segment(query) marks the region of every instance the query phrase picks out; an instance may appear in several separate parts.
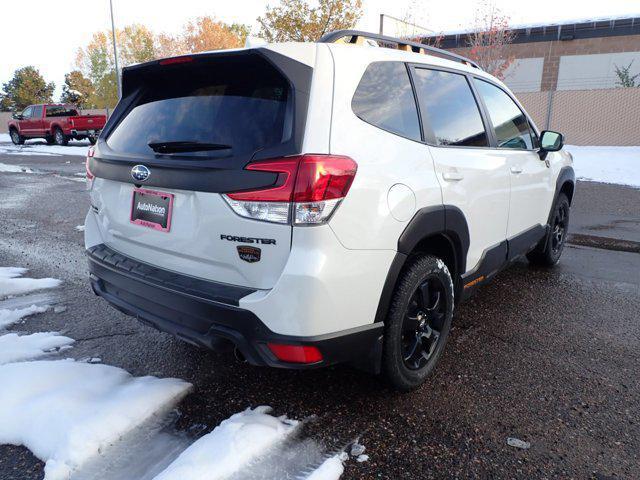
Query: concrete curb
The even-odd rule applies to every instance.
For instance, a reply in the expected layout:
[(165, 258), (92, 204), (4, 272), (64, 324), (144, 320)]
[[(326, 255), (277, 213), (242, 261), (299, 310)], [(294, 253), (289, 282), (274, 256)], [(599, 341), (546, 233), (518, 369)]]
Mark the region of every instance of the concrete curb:
[(635, 253), (640, 253), (640, 242), (631, 241), (599, 236), (579, 234), (570, 234), (567, 239), (568, 243), (573, 245), (584, 246), (602, 249)]

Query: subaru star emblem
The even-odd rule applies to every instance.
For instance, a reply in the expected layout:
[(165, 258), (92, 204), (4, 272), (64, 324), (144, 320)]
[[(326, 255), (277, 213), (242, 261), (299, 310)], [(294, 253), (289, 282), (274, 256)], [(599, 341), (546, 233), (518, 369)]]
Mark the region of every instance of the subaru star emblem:
[(132, 168), (131, 173), (132, 178), (137, 181), (143, 182), (143, 181), (147, 180), (150, 175), (150, 171), (146, 166), (142, 165), (137, 165)]

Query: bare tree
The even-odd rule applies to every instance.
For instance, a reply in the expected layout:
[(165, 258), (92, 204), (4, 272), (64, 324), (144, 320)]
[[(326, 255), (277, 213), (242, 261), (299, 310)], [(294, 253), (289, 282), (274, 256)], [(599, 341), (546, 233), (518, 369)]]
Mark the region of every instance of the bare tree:
[(515, 61), (515, 56), (507, 54), (507, 47), (515, 39), (515, 33), (509, 29), (509, 17), (502, 13), (491, 0), (483, 0), (476, 13), (474, 31), (468, 35), (468, 40), (470, 49), (468, 56), (484, 70), (498, 78), (503, 78), (506, 70)]

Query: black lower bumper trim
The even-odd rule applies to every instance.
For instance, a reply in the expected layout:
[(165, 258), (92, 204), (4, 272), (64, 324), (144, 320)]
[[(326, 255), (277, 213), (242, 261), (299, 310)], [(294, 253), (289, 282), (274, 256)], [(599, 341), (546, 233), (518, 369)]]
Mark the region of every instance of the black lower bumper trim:
[[(380, 366), (383, 327), (381, 322), (326, 335), (307, 337), (281, 335), (271, 331), (253, 312), (238, 307), (241, 298), (256, 290), (197, 279), (160, 269), (127, 257), (104, 245), (98, 245), (87, 250), (91, 283), (93, 291), (124, 313), (136, 317), (144, 323), (190, 343), (211, 349), (220, 338), (231, 340), (250, 364), (299, 369), (317, 367), (346, 362), (363, 369), (377, 373)], [(267, 342), (295, 345), (315, 345), (323, 355), (323, 361), (313, 364), (300, 364), (280, 362), (267, 347)]]

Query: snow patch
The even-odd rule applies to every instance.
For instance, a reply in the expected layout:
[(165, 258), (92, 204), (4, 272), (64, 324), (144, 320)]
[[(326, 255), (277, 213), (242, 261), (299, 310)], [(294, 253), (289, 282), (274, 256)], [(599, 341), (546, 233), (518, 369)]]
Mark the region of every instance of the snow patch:
[(329, 458), (322, 463), (319, 468), (314, 471), (308, 476), (307, 475), (306, 480), (338, 480), (344, 471), (343, 462), (347, 460), (348, 456), (345, 452), (339, 454)]
[(40, 306), (32, 305), (25, 308), (12, 310), (10, 309), (0, 309), (0, 328), (4, 328), (18, 322), (24, 318), (28, 316), (36, 314), (45, 312), (48, 308), (48, 306)]
[(621, 147), (613, 146), (576, 146), (568, 145), (564, 147), (573, 155), (575, 172), (578, 179), (605, 183), (609, 183), (640, 187), (640, 146)]
[(20, 335), (13, 333), (0, 336), (0, 365), (8, 363), (34, 359), (72, 344), (75, 341), (69, 337), (61, 336), (54, 332), (42, 332), (29, 335)]
[(282, 417), (277, 418), (268, 414), (270, 407), (262, 406), (254, 409), (248, 409), (234, 415), (220, 423), (212, 432), (202, 437), (181, 454), (166, 470), (157, 476), (154, 480), (213, 480), (225, 478), (241, 469), (262, 454), (282, 441), (294, 431), (299, 422)]
[(26, 272), (26, 269), (14, 267), (0, 267), (0, 299), (7, 296), (27, 293), (32, 291), (58, 287), (62, 281), (52, 278), (35, 279), (31, 278), (18, 278)]
[(0, 163), (0, 172), (19, 173), (35, 173), (30, 168), (17, 165), (15, 165)]
[(0, 366), (0, 444), (24, 445), (46, 463), (44, 480), (67, 480), (71, 474), (86, 462), (119, 439), (155, 416), (167, 412), (187, 394), (191, 387), (189, 383), (176, 379), (161, 379), (154, 377), (133, 377), (124, 370), (106, 365), (75, 362), (70, 360), (12, 363)]
[(48, 145), (44, 139), (34, 139), (26, 140), (24, 145), (14, 145), (11, 141), (9, 134), (0, 134), (0, 153), (14, 155), (23, 155), (54, 156), (69, 155), (86, 156), (90, 145), (88, 141), (80, 141), (70, 140), (68, 146)]
[(85, 230), (85, 225), (79, 225), (75, 227), (76, 230), (80, 232), (84, 232)]

